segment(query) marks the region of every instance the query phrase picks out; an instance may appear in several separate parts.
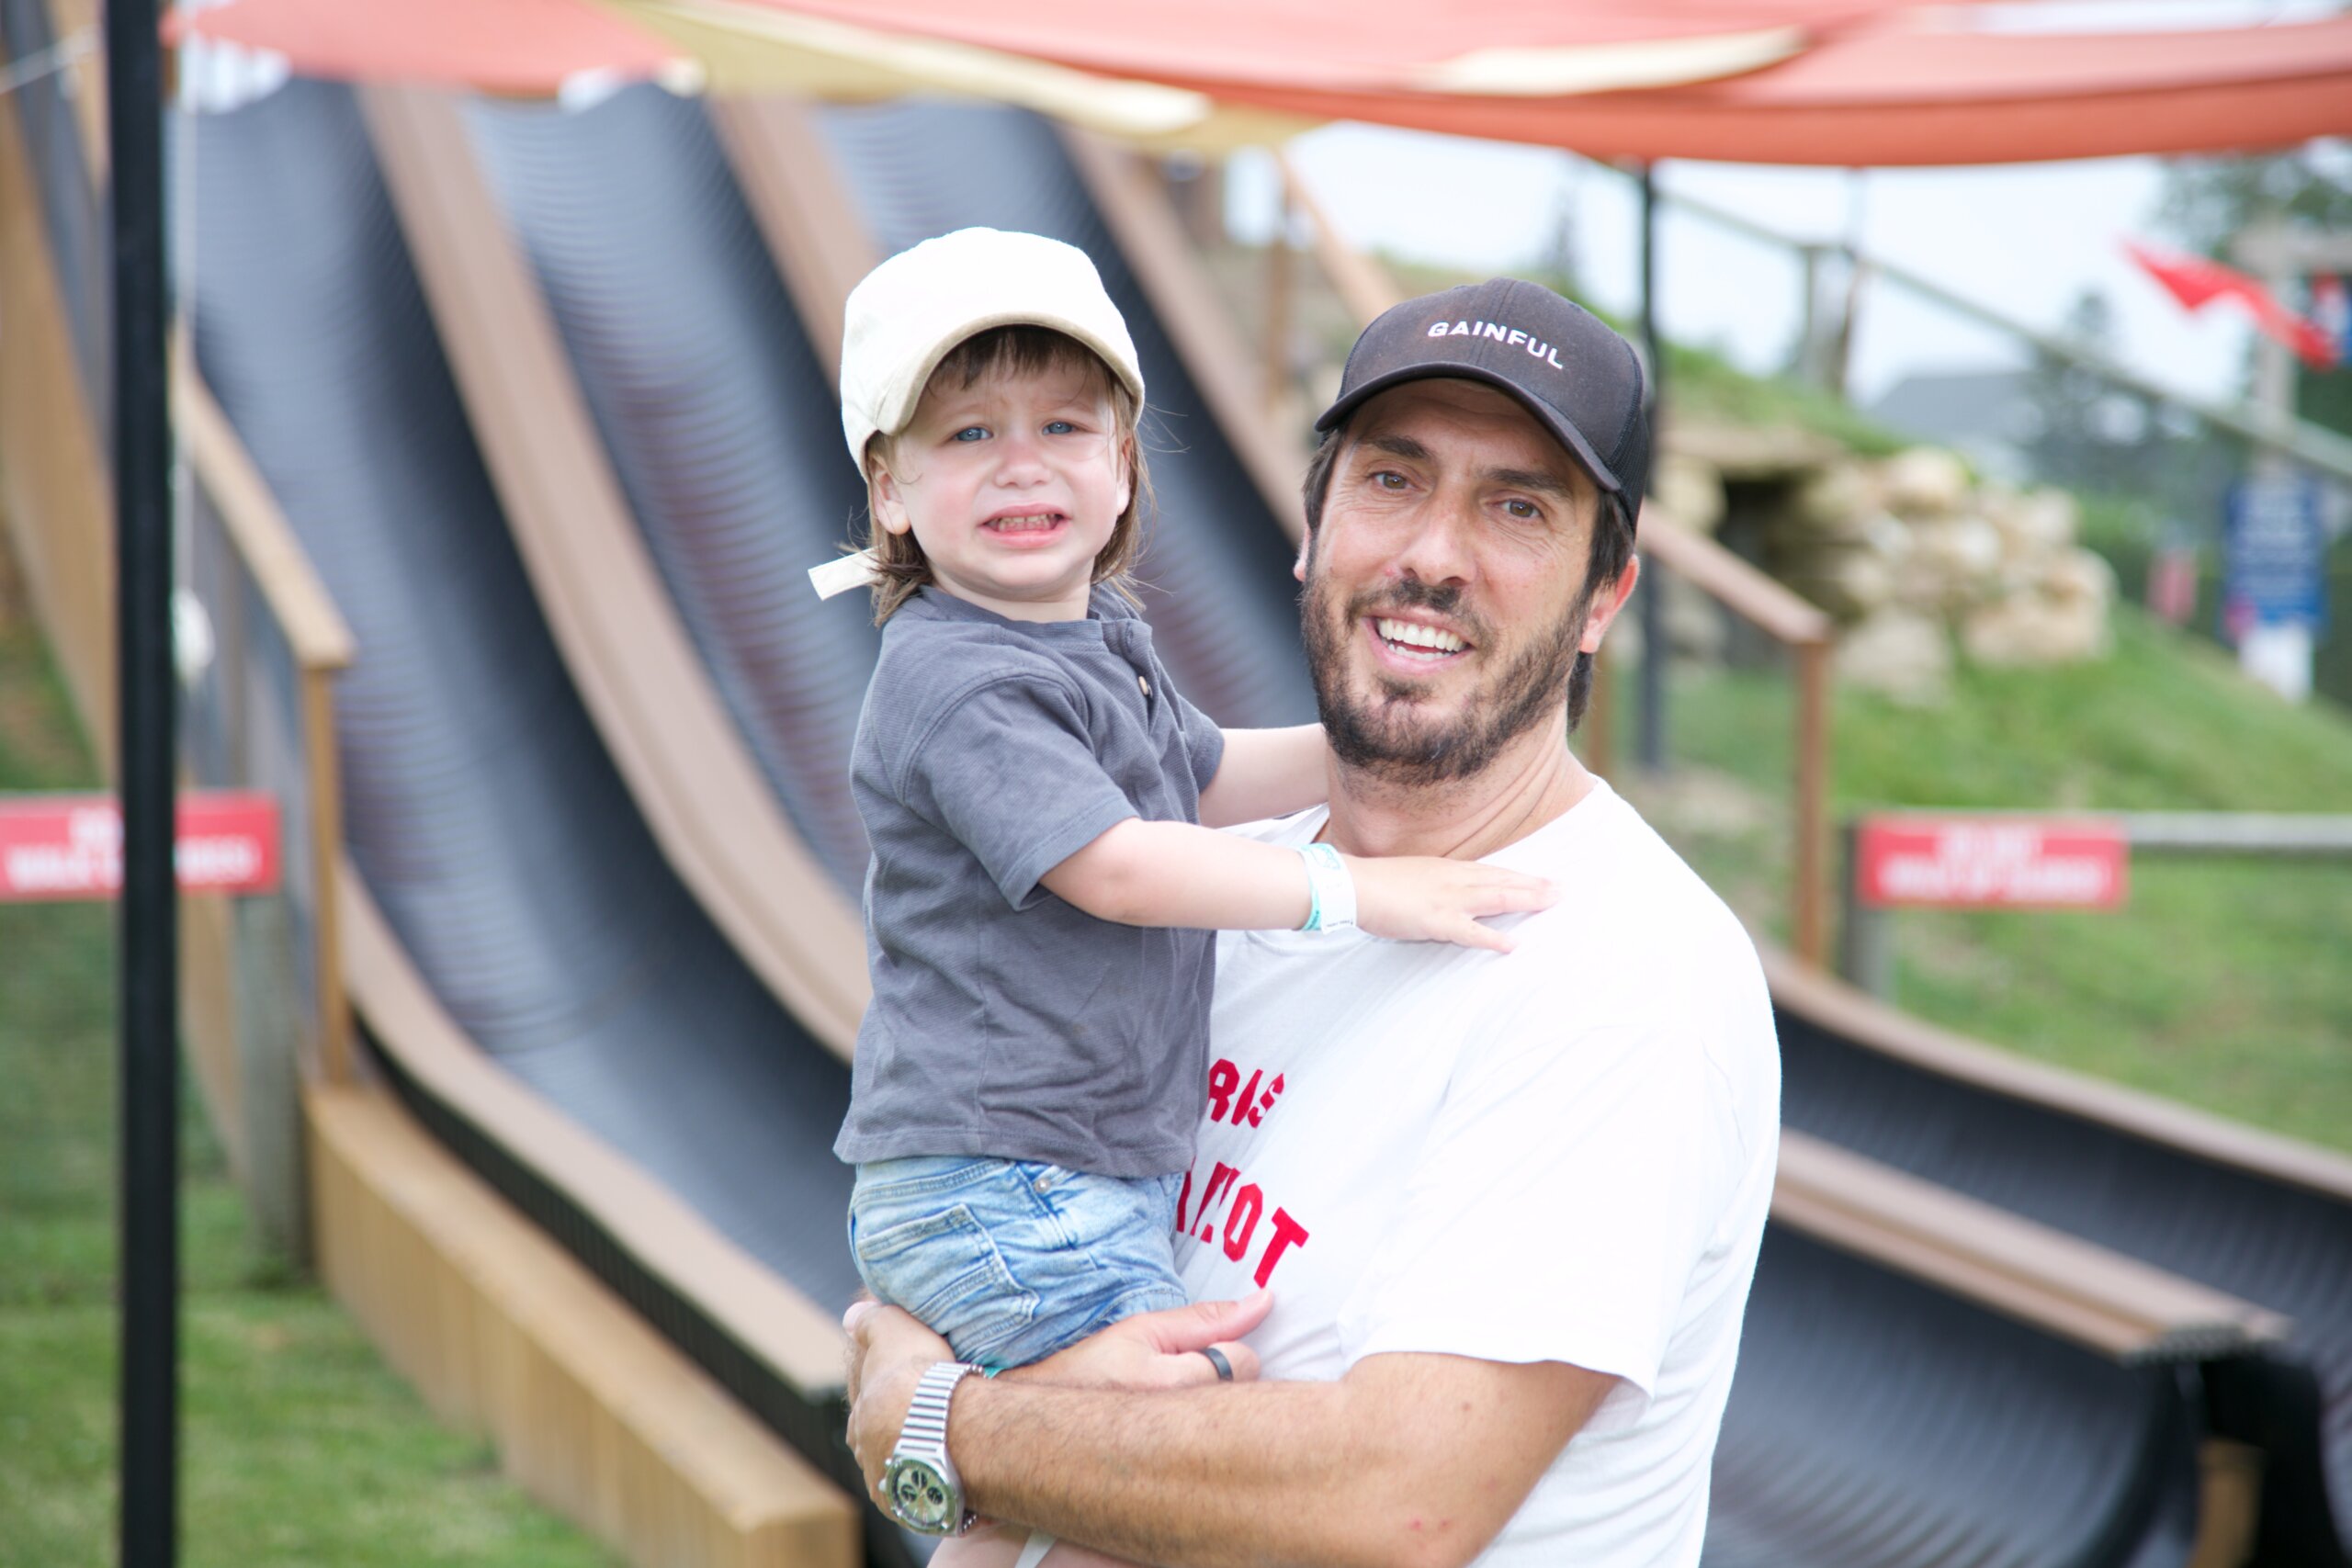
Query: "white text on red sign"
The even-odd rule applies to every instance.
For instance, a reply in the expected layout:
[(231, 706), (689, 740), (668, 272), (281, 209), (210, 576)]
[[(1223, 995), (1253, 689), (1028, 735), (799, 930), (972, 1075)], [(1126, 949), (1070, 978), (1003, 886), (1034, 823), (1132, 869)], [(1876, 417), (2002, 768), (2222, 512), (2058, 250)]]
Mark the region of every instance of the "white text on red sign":
[(1862, 904), (1877, 907), (2115, 908), (2124, 901), (2128, 882), (2128, 840), (2120, 828), (2109, 823), (2071, 819), (1880, 818), (1861, 823), (1857, 848), (1856, 893)]
[[(112, 797), (40, 795), (0, 800), (0, 902), (103, 899), (119, 896), (122, 882), (122, 823)], [(252, 894), (276, 891), (280, 882), (278, 813), (271, 796), (245, 792), (210, 792), (183, 796), (177, 804), (174, 866), (181, 890)]]

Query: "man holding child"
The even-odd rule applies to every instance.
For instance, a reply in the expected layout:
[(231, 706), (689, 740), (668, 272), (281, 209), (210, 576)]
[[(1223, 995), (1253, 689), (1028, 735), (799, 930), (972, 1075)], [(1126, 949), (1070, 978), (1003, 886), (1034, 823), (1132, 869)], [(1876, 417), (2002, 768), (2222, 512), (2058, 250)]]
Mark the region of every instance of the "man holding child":
[(1588, 312), (1535, 284), (1499, 279), (1406, 302), (1374, 321), (1356, 344), (1306, 477), (1302, 626), (1329, 748), (1329, 804), (1237, 831), (1288, 852), (1327, 845), (1357, 866), (1399, 855), (1481, 863), (1551, 885), (1556, 904), (1487, 920), (1511, 951), (1255, 925), (1219, 936), (1204, 1113), (1174, 1208), (1175, 1267), (1194, 1306), (1136, 1316), (1007, 1378), (941, 1376), (945, 1343), (900, 1311), (853, 1307), (852, 1439), (872, 1482), (917, 1450), (954, 1506), (1139, 1562), (1195, 1568), (1244, 1563), (1695, 1564), (1705, 1528), (1709, 1471), (1773, 1182), (1780, 1077), (1768, 994), (1748, 940), (1724, 906), (1566, 745), (1590, 689), (1591, 658), (1635, 584), (1634, 526), (1650, 454), (1642, 368), (1631, 347)]

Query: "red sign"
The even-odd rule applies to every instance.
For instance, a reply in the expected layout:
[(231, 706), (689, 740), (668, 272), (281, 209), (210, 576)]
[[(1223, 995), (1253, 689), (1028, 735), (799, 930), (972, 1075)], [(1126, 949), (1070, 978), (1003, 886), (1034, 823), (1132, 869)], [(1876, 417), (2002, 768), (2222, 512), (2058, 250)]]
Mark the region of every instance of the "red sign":
[(1857, 850), (1857, 896), (1863, 904), (1877, 907), (1908, 907), (2112, 909), (2122, 905), (2127, 889), (2128, 840), (2120, 826), (2095, 820), (2041, 819), (2003, 817), (1936, 818), (1891, 817), (1867, 818), (1860, 824)]
[[(111, 795), (36, 795), (0, 799), (0, 901), (44, 901), (112, 898), (120, 889), (122, 828), (117, 803)], [(209, 792), (179, 797), (176, 811), (175, 869), (181, 890), (264, 894), (277, 890), (280, 877), (278, 809), (270, 795), (243, 792)]]

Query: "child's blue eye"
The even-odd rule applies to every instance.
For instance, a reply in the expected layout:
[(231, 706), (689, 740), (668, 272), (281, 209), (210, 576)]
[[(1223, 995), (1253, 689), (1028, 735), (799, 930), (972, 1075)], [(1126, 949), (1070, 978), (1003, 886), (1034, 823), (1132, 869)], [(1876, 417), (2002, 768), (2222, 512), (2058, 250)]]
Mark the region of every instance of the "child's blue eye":
[(985, 439), (989, 434), (985, 426), (970, 425), (956, 431), (951, 439), (959, 442)]
[(1070, 422), (1063, 420), (1048, 421), (1046, 427), (1047, 434), (1075, 434), (1076, 428)]

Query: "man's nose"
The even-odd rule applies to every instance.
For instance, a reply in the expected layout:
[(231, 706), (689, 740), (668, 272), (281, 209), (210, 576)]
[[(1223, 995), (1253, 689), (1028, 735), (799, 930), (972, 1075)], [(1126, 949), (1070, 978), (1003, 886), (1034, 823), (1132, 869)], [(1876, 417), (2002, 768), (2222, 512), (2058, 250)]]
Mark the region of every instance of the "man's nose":
[(1391, 566), (1399, 575), (1410, 575), (1430, 585), (1466, 581), (1473, 573), (1474, 540), (1477, 521), (1474, 507), (1467, 502), (1439, 494), (1419, 510)]

